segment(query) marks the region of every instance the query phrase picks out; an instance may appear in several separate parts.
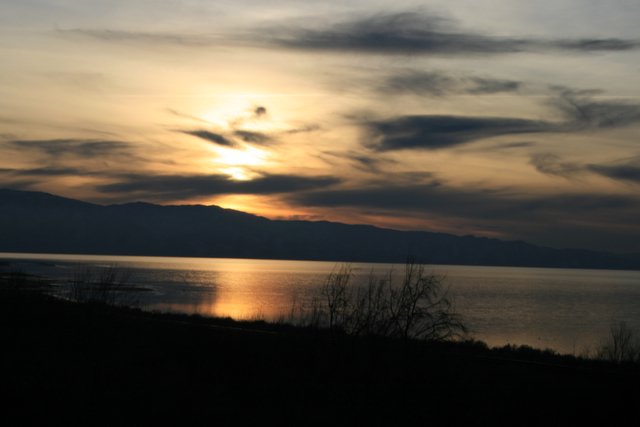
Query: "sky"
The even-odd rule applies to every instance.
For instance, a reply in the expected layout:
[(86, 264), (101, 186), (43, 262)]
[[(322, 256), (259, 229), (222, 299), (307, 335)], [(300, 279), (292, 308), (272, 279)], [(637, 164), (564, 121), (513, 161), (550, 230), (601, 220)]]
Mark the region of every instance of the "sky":
[(328, 1), (82, 0), (0, 0), (0, 187), (38, 191), (104, 204), (144, 201), (161, 204), (213, 204), (277, 219), (325, 220), (525, 241), (548, 246), (640, 253), (640, 29), (638, 0), (586, 0)]

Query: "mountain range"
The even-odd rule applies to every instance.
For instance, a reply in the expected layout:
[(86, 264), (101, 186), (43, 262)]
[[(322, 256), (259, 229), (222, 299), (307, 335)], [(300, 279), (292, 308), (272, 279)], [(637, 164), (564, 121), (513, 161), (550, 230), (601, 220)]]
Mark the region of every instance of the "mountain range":
[(490, 238), (419, 231), (400, 231), (365, 225), (352, 225), (323, 221), (304, 221), (274, 220), (216, 206), (191, 205), (163, 206), (139, 202), (104, 206), (37, 192), (0, 189), (0, 252), (56, 253), (244, 258), (345, 261), (350, 262), (404, 262), (409, 255), (422, 262), (433, 264), (629, 269), (640, 269), (640, 255), (620, 254), (579, 249), (558, 249), (538, 246), (520, 241), (506, 241)]

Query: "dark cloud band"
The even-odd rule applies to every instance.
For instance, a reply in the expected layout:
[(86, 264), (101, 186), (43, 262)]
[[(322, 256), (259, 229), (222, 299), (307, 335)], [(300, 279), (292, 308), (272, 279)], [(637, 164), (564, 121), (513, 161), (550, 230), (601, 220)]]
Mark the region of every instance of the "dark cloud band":
[(314, 51), (353, 52), (379, 54), (480, 55), (546, 51), (583, 52), (606, 51), (624, 51), (640, 48), (640, 42), (636, 40), (613, 38), (552, 39), (518, 37), (499, 37), (461, 30), (453, 21), (420, 11), (409, 11), (398, 13), (383, 13), (347, 22), (329, 24), (323, 28), (294, 28), (284, 23), (268, 28), (261, 28), (241, 34), (218, 35), (185, 33), (146, 32), (106, 29), (74, 29), (56, 30), (59, 35), (89, 38), (110, 43), (134, 43), (152, 45), (172, 45), (190, 47), (208, 47), (229, 44), (273, 46)]
[(579, 194), (562, 194), (546, 196), (517, 193), (509, 190), (473, 188), (464, 189), (448, 186), (435, 181), (421, 185), (383, 185), (328, 191), (316, 191), (286, 196), (295, 204), (326, 209), (354, 209), (359, 212), (364, 211), (375, 212), (378, 217), (388, 216), (392, 218), (428, 218), (435, 221), (454, 222), (462, 231), (465, 227), (475, 233), (496, 232), (505, 237), (514, 236), (534, 242), (556, 245), (566, 245), (566, 241), (578, 246), (608, 248), (619, 250), (639, 250), (640, 228), (637, 224), (637, 219), (640, 215), (640, 198), (629, 195)]
[(14, 140), (6, 142), (7, 146), (15, 150), (23, 151), (40, 152), (55, 157), (63, 155), (72, 155), (89, 158), (114, 154), (121, 154), (130, 151), (131, 147), (129, 143), (119, 141), (84, 139), (50, 139), (46, 140)]
[(435, 115), (416, 115), (401, 117), (388, 120), (372, 121), (366, 124), (369, 130), (373, 148), (382, 151), (405, 149), (438, 149), (462, 144), (485, 138), (506, 135), (558, 131), (560, 126), (549, 122), (531, 120), (494, 117), (474, 117)]
[(551, 102), (554, 109), (562, 114), (564, 121), (554, 122), (504, 117), (484, 117), (441, 115), (413, 115), (368, 121), (363, 124), (368, 131), (368, 138), (364, 144), (379, 151), (410, 149), (435, 150), (468, 143), (487, 138), (510, 135), (563, 132), (561, 133), (617, 128), (640, 123), (640, 104), (617, 101), (598, 101), (571, 93), (563, 93)]
[(587, 166), (590, 171), (615, 180), (619, 180), (634, 183), (640, 183), (640, 158), (636, 158), (621, 163), (605, 165), (599, 165), (593, 164)]
[(640, 41), (614, 38), (556, 39), (549, 39), (506, 37), (498, 37), (460, 30), (451, 21), (416, 11), (402, 13), (381, 14), (349, 22), (331, 25), (323, 29), (289, 29), (271, 32), (270, 42), (283, 47), (300, 49), (370, 53), (377, 54), (425, 54), (440, 55), (505, 54), (521, 52), (554, 51), (590, 52), (597, 51), (622, 51), (640, 48)]
[(275, 194), (296, 192), (327, 187), (339, 183), (339, 179), (327, 176), (313, 177), (290, 175), (280, 175), (266, 174), (258, 178), (248, 181), (231, 180), (228, 176), (216, 174), (208, 175), (158, 175), (126, 174), (120, 176), (116, 182), (97, 186), (98, 191), (109, 194), (128, 195), (138, 195), (150, 199), (163, 201), (178, 200), (194, 197), (210, 196), (226, 194)]

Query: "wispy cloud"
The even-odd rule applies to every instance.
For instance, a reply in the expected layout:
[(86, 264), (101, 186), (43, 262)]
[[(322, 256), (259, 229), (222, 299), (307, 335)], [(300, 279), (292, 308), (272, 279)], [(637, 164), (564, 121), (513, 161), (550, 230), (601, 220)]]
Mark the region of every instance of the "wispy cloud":
[(409, 149), (440, 149), (467, 143), (485, 138), (506, 135), (525, 134), (556, 131), (562, 129), (560, 125), (544, 121), (498, 117), (480, 117), (437, 115), (412, 115), (383, 120), (376, 120), (366, 123), (369, 134), (366, 144), (377, 150), (382, 151)]
[(529, 163), (535, 167), (538, 172), (548, 175), (558, 176), (566, 178), (572, 177), (585, 171), (584, 166), (576, 163), (563, 161), (558, 155), (550, 153), (538, 153), (531, 156)]
[(386, 78), (377, 88), (382, 92), (388, 94), (416, 94), (421, 95), (425, 94), (439, 96), (461, 89), (463, 82), (453, 77), (448, 73), (433, 71), (426, 72), (424, 71), (405, 71)]
[(518, 81), (503, 79), (473, 77), (468, 80), (472, 83), (466, 90), (469, 94), (484, 94), (499, 93), (516, 92), (521, 89), (523, 83)]
[(423, 54), (452, 56), (459, 55), (494, 55), (524, 52), (573, 52), (624, 51), (640, 48), (640, 40), (616, 38), (587, 38), (569, 39), (495, 36), (462, 29), (455, 21), (420, 10), (410, 10), (404, 12), (380, 13), (353, 20), (330, 23), (324, 26), (304, 27), (290, 25), (291, 21), (235, 32), (197, 34), (186, 32), (159, 32), (130, 30), (74, 28), (56, 30), (58, 35), (68, 37), (82, 37), (112, 43), (134, 43), (148, 45), (170, 45), (200, 48), (225, 45), (277, 47), (315, 51), (354, 52), (377, 54)]
[(178, 130), (178, 132), (193, 136), (211, 143), (221, 146), (231, 148), (241, 148), (239, 141), (250, 144), (259, 145), (267, 145), (275, 141), (271, 135), (261, 132), (238, 129), (227, 133), (217, 132), (201, 129), (195, 130)]
[(392, 54), (470, 55), (505, 54), (524, 52), (555, 51), (587, 52), (602, 51), (622, 51), (640, 48), (640, 41), (615, 38), (551, 39), (536, 38), (492, 36), (460, 29), (456, 23), (448, 19), (418, 11), (408, 11), (400, 13), (383, 13), (351, 21), (332, 24), (324, 28), (317, 29), (299, 28), (273, 28), (263, 40), (282, 47), (309, 50), (316, 50), (370, 53), (377, 54)]
[(567, 118), (570, 126), (576, 130), (587, 129), (606, 129), (626, 126), (634, 124), (640, 123), (640, 104), (635, 103), (622, 100), (610, 100), (608, 101), (596, 100), (588, 96), (590, 92), (584, 94), (570, 90), (563, 90), (559, 97), (554, 98), (551, 102), (552, 106), (564, 114)]
[(234, 130), (234, 135), (239, 138), (248, 143), (261, 144), (263, 145), (272, 142), (272, 137), (266, 134), (261, 132), (242, 130)]
[(634, 158), (612, 164), (607, 164), (601, 165), (595, 164), (591, 164), (587, 166), (589, 170), (600, 175), (616, 180), (624, 181), (634, 183), (640, 183), (640, 157)]
[(274, 142), (274, 135), (268, 133), (252, 130), (246, 130), (247, 124), (251, 125), (261, 121), (267, 117), (268, 111), (266, 107), (262, 106), (256, 106), (249, 110), (227, 121), (226, 126), (222, 129), (218, 127), (214, 127), (209, 123), (195, 116), (179, 112), (172, 109), (167, 109), (171, 114), (183, 118), (187, 118), (195, 121), (208, 123), (210, 128), (215, 130), (203, 129), (180, 129), (174, 131), (193, 136), (220, 146), (232, 148), (241, 148), (242, 143), (261, 145), (266, 145)]
[(104, 42), (119, 43), (133, 43), (159, 45), (173, 45), (189, 47), (209, 47), (224, 40), (223, 38), (212, 34), (195, 34), (183, 33), (161, 32), (147, 32), (131, 30), (97, 29), (76, 28), (74, 29), (57, 29), (56, 33), (61, 36), (66, 37), (77, 37), (88, 38)]
[(207, 130), (200, 130), (180, 130), (179, 132), (186, 134), (191, 135), (204, 140), (221, 146), (228, 147), (237, 147), (237, 144), (223, 135), (219, 133), (212, 132)]
[(539, 153), (531, 156), (530, 163), (540, 172), (544, 174), (569, 178), (590, 172), (602, 176), (615, 180), (633, 183), (640, 183), (640, 157), (636, 157), (612, 163), (598, 164), (584, 164), (565, 161), (557, 155), (550, 153)]
[(364, 85), (385, 96), (407, 95), (443, 97), (453, 95), (480, 95), (503, 94), (518, 94), (527, 88), (527, 83), (513, 79), (465, 74), (454, 71), (405, 69), (405, 70), (395, 71), (388, 75), (382, 77), (366, 78), (362, 79)]
[(343, 161), (349, 162), (352, 166), (361, 171), (372, 173), (379, 173), (384, 171), (386, 166), (397, 164), (398, 162), (395, 160), (382, 157), (380, 153), (375, 153), (373, 154), (360, 151), (323, 151), (318, 157), (333, 166), (337, 166)]
[(129, 153), (133, 147), (129, 143), (121, 141), (111, 140), (79, 139), (46, 139), (42, 140), (12, 140), (6, 142), (6, 146), (16, 150), (23, 151), (40, 152), (54, 157), (58, 157), (64, 155), (72, 155), (82, 157), (91, 158), (108, 155)]
[(0, 174), (4, 174), (21, 177), (47, 177), (92, 175), (93, 173), (84, 169), (68, 167), (44, 167), (40, 168), (13, 169), (11, 168), (5, 169), (0, 169)]
[(550, 103), (555, 112), (561, 114), (564, 120), (559, 122), (503, 117), (487, 117), (444, 115), (412, 115), (370, 120), (363, 124), (368, 133), (365, 145), (380, 151), (411, 149), (422, 149), (429, 150), (440, 149), (498, 136), (543, 133), (573, 133), (622, 127), (640, 123), (640, 104), (614, 100), (602, 101), (570, 93), (563, 93)]

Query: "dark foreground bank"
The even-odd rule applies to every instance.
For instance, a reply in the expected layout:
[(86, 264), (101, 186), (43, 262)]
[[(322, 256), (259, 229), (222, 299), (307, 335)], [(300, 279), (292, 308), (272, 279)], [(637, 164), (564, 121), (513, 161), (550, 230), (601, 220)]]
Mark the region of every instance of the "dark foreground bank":
[(3, 400), (3, 417), (17, 417), (22, 425), (35, 418), (48, 423), (71, 422), (86, 425), (136, 425), (160, 422), (171, 425), (209, 425), (238, 423), (321, 425), (565, 425), (590, 424), (613, 425), (637, 421), (640, 396), (640, 370), (637, 364), (622, 365), (585, 360), (529, 349), (488, 349), (480, 343), (435, 343), (367, 338), (351, 338), (323, 331), (267, 324), (150, 313), (96, 304), (78, 304), (54, 299), (34, 289), (1, 289), (0, 294), (0, 326), (2, 335), (1, 392), (10, 398)]

